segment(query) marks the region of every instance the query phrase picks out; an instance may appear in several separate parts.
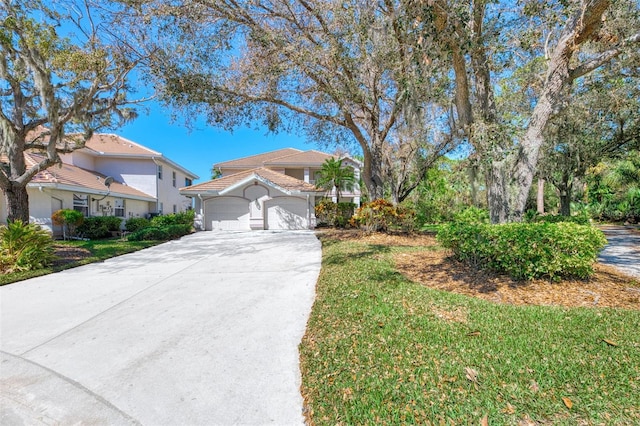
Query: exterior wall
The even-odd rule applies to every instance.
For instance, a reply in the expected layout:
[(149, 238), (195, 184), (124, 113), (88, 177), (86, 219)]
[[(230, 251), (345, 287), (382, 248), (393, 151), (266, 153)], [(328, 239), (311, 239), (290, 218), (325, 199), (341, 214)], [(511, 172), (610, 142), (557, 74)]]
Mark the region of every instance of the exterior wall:
[(80, 150), (71, 153), (65, 154), (61, 154), (60, 156), (63, 162), (64, 163), (74, 165), (81, 168), (89, 170), (95, 170), (95, 158), (92, 156)]
[[(120, 181), (153, 197), (157, 197), (157, 185), (156, 187), (157, 168), (153, 160), (113, 158), (98, 158), (95, 162), (95, 170), (105, 175), (113, 177)], [(165, 165), (164, 169), (168, 168)]]
[(285, 174), (292, 177), (296, 178), (296, 179), (304, 181), (304, 169), (302, 168), (288, 168), (286, 169), (285, 170)]
[(251, 170), (249, 169), (231, 169), (222, 168), (220, 171), (223, 177), (246, 171)]
[[(176, 208), (175, 212), (182, 212), (187, 210), (192, 207), (192, 199), (179, 194), (179, 188), (184, 187), (186, 175), (178, 170), (165, 163), (162, 163), (163, 169), (163, 178), (158, 180), (158, 200), (163, 206), (162, 214), (169, 214), (174, 212), (173, 208), (174, 204)], [(174, 186), (173, 175), (175, 173), (175, 184)]]

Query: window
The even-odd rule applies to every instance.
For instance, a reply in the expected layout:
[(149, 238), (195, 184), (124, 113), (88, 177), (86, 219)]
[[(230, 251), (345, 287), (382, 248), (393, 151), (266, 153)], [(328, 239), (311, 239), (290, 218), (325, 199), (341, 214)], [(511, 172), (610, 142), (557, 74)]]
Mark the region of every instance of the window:
[(125, 217), (125, 201), (122, 199), (115, 199), (114, 202), (114, 216), (119, 217)]
[(173, 187), (176, 187), (176, 173), (174, 170), (172, 173), (172, 183)]
[(174, 214), (177, 213), (177, 206), (175, 203), (173, 206), (173, 212)]
[(88, 195), (84, 194), (73, 194), (73, 210), (80, 211), (86, 218), (89, 214)]
[(162, 165), (158, 165), (158, 179), (162, 180), (163, 178), (163, 167)]
[(163, 213), (163, 202), (160, 202), (159, 205), (159, 209), (158, 213), (161, 214)]
[(191, 186), (192, 184), (192, 179), (186, 178), (185, 179), (185, 187)]

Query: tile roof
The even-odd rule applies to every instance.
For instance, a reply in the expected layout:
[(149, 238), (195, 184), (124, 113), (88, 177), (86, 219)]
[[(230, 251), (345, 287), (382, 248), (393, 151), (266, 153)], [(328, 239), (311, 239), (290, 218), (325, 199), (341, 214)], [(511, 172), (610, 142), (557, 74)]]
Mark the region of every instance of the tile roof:
[(258, 168), (263, 166), (267, 162), (277, 158), (303, 152), (303, 151), (293, 148), (285, 148), (283, 149), (246, 157), (215, 164), (214, 167), (219, 168)]
[(301, 166), (306, 165), (314, 165), (321, 166), (328, 158), (335, 158), (334, 155), (329, 154), (315, 150), (310, 150), (308, 151), (300, 152), (276, 158), (265, 162), (264, 166), (289, 165), (297, 165)]
[(298, 192), (317, 192), (321, 191), (316, 186), (286, 175), (262, 167), (250, 170), (244, 171), (206, 182), (183, 188), (180, 191), (197, 192), (219, 192), (236, 184), (254, 175), (279, 187), (289, 191)]
[[(62, 163), (41, 171), (32, 179), (31, 184), (54, 184), (75, 187), (91, 192), (102, 193), (106, 191), (104, 184), (104, 180), (106, 176), (97, 172), (84, 169), (68, 164)], [(120, 182), (114, 181), (110, 187), (111, 194), (141, 198), (151, 201), (155, 201), (154, 197)], [(25, 155), (25, 159), (28, 167), (36, 164), (44, 157), (40, 154), (30, 153)]]
[(85, 147), (100, 153), (111, 154), (136, 155), (157, 156), (161, 155), (161, 153), (154, 151), (120, 136), (112, 134), (94, 134), (90, 139), (85, 142)]

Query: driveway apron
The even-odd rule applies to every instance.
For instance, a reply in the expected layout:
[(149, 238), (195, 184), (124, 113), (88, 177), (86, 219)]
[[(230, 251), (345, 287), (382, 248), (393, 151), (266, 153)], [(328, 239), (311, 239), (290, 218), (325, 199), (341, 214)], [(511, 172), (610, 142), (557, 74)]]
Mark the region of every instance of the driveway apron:
[(154, 425), (303, 424), (298, 348), (312, 306), (321, 259), (320, 243), (311, 231), (280, 232), (254, 232), (201, 232), (174, 241), (107, 261), (0, 287), (0, 424), (135, 424)]

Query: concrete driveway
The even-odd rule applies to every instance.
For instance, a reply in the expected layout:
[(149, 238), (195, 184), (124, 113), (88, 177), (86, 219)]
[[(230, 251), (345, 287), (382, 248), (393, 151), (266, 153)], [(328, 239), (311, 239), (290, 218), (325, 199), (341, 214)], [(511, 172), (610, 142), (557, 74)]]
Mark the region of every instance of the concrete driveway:
[(298, 349), (313, 302), (321, 258), (320, 243), (311, 231), (273, 233), (263, 231), (230, 233), (201, 232), (175, 241), (114, 259), (18, 283), (0, 287), (0, 381), (0, 425), (30, 424), (137, 424), (152, 425), (303, 424)]
[(621, 226), (603, 226), (599, 229), (603, 231), (608, 241), (607, 246), (599, 253), (598, 261), (616, 267), (625, 273), (635, 277), (640, 278), (640, 233), (634, 232), (634, 229)]

